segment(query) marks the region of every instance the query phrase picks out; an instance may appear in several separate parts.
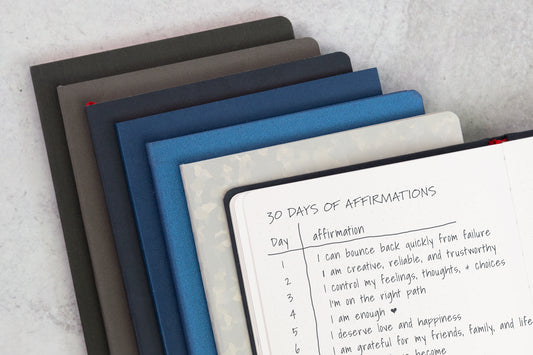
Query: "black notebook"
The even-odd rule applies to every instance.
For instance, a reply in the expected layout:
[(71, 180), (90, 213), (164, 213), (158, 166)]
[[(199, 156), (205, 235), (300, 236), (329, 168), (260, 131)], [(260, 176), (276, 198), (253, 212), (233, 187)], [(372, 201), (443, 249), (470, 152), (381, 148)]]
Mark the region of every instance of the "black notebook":
[(533, 345), (533, 298), (531, 291), (533, 238), (533, 130), (493, 140), (488, 140), (235, 189), (226, 194), (226, 208), (255, 350), (259, 354), (529, 354)]
[[(282, 16), (265, 19), (117, 49), (33, 66), (30, 69), (51, 171), (77, 303), (88, 353), (101, 355), (110, 353), (98, 298), (81, 212), (56, 89), (60, 85), (65, 85), (203, 57), (286, 40), (294, 38), (292, 26), (289, 20)], [(174, 337), (167, 337), (163, 346), (146, 274), (141, 266), (136, 271), (136, 295), (128, 299), (130, 306), (138, 311), (132, 318), (139, 352), (152, 354), (177, 353), (185, 351), (183, 338), (176, 332)], [(131, 244), (132, 254), (140, 255), (139, 247)]]

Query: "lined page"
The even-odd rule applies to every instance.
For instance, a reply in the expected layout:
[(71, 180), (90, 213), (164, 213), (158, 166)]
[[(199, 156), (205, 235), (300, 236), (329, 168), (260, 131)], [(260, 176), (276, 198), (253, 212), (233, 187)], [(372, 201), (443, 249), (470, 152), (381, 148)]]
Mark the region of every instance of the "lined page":
[(231, 208), (246, 296), (251, 305), (250, 313), (258, 354), (500, 354), (504, 353), (529, 354), (532, 344), (533, 308), (517, 219), (513, 197), (503, 147), (508, 144), (480, 148), (245, 192), (234, 197)]

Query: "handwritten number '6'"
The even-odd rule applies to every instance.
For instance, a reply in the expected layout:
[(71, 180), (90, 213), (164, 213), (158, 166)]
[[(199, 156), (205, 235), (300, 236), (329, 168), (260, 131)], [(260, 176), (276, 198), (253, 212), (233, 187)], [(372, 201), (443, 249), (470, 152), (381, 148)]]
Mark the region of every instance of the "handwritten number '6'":
[(278, 210), (279, 211), (271, 212), (267, 212), (267, 217), (271, 219), (270, 220), (269, 224), (271, 224), (276, 220), (280, 219), (282, 216), (282, 211)]
[(300, 353), (300, 349), (296, 343), (295, 345), (295, 352), (296, 354)]

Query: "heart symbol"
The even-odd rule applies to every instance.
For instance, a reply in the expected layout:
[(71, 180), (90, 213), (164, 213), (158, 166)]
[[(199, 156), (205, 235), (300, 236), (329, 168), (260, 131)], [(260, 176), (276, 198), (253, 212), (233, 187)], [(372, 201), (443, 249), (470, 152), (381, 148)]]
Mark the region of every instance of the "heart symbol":
[(395, 313), (397, 310), (397, 308), (393, 308), (392, 307), (391, 312)]

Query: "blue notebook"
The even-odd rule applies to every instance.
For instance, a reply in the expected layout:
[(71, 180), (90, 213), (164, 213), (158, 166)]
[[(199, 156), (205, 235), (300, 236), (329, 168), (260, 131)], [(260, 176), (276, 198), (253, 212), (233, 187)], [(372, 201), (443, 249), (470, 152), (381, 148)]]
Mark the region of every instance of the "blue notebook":
[[(137, 224), (140, 240), (146, 260), (154, 260), (154, 266), (162, 263), (161, 253), (165, 257), (165, 245), (156, 202), (154, 198), (150, 171), (144, 145), (148, 142), (230, 125), (273, 116), (365, 97), (382, 94), (378, 74), (374, 68), (360, 72), (345, 74), (298, 84), (281, 88), (172, 112), (124, 122), (116, 124), (123, 157), (123, 161)], [(196, 348), (203, 349), (198, 353), (211, 353), (215, 348), (199, 271), (197, 266), (198, 273), (189, 275), (189, 287), (198, 293), (198, 319), (203, 326), (199, 329), (184, 330), (190, 349)], [(113, 179), (107, 182), (102, 178), (107, 199), (108, 191), (113, 192)], [(104, 155), (97, 155), (100, 171)], [(184, 309), (179, 304), (181, 315)], [(93, 125), (91, 129), (94, 137)]]
[[(194, 284), (200, 276), (192, 228), (190, 222), (185, 194), (180, 172), (179, 165), (313, 137), (423, 114), (424, 110), (421, 96), (416, 91), (405, 91), (381, 96), (346, 102), (237, 125), (146, 144), (156, 195), (175, 282), (179, 286), (177, 290), (178, 301), (182, 315), (184, 331), (187, 335), (199, 336), (197, 344), (198, 354), (216, 354), (216, 349), (203, 349), (202, 333), (209, 324), (205, 298), (199, 298), (203, 293), (202, 283)], [(236, 116), (246, 108), (235, 105), (232, 110), (224, 111), (223, 115)], [(269, 102), (273, 106), (277, 105), (273, 102)]]

